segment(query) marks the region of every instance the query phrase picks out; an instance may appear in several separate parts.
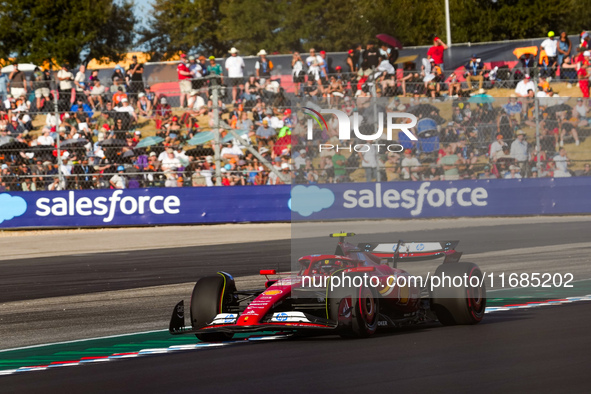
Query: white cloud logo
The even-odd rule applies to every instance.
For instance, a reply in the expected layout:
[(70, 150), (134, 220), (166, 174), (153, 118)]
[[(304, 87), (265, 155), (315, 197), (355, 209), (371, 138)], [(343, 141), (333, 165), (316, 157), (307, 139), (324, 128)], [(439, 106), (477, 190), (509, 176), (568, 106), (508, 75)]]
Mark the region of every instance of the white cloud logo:
[(289, 204), (291, 210), (298, 213), (302, 216), (307, 217), (314, 213), (330, 207), (334, 204), (335, 198), (334, 194), (331, 190), (320, 188), (316, 186), (311, 186), (307, 187), (302, 185), (297, 185), (291, 189), (291, 197)]
[(14, 218), (23, 215), (26, 211), (27, 207), (27, 203), (23, 198), (16, 196), (12, 196), (6, 193), (2, 193), (0, 196), (0, 223)]

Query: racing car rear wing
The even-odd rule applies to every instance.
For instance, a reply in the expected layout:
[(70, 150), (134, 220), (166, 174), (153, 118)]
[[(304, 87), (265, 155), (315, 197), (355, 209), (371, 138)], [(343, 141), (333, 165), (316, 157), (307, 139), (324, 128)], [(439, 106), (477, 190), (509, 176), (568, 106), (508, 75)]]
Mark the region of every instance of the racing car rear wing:
[(371, 253), (375, 256), (382, 259), (386, 259), (394, 264), (398, 261), (415, 261), (428, 260), (445, 257), (444, 263), (458, 262), (462, 254), (454, 250), (460, 241), (418, 241), (408, 242), (400, 241), (396, 243), (359, 243), (358, 248), (363, 251)]

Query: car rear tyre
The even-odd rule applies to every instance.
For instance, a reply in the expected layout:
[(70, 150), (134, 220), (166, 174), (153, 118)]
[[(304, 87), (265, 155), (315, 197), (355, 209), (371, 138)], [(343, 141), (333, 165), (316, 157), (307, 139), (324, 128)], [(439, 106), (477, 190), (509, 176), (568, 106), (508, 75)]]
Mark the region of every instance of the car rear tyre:
[[(446, 286), (442, 286), (434, 288), (431, 297), (431, 308), (435, 313), (439, 321), (444, 325), (470, 325), (479, 323), (484, 316), (486, 305), (486, 286), (484, 282), (482, 273), (477, 265), (465, 262), (467, 263), (455, 263), (443, 264), (438, 267), (434, 275), (440, 278), (444, 275), (451, 278), (458, 277), (462, 278), (461, 286), (454, 286), (452, 281), (451, 287), (447, 281), (445, 282)], [(457, 285), (460, 280), (456, 280)], [(466, 280), (463, 279), (466, 274)]]
[[(204, 327), (212, 321), (217, 314), (227, 312), (228, 305), (232, 302), (232, 294), (235, 290), (234, 282), (227, 279), (222, 273), (215, 276), (205, 277), (198, 280), (194, 287), (191, 299), (190, 311), (192, 328), (197, 329)], [(233, 335), (229, 333), (212, 332), (195, 334), (198, 339), (205, 342), (220, 341), (231, 339)]]
[(379, 299), (376, 295), (374, 289), (366, 287), (360, 287), (357, 296), (353, 299), (354, 304), (352, 320), (352, 329), (356, 337), (367, 337), (374, 334), (377, 330), (379, 318)]
[(329, 319), (337, 324), (337, 331), (340, 336), (346, 338), (363, 338), (374, 334), (378, 327), (379, 313), (379, 299), (373, 289), (363, 286), (359, 288), (351, 287), (338, 287), (329, 292), (327, 300)]

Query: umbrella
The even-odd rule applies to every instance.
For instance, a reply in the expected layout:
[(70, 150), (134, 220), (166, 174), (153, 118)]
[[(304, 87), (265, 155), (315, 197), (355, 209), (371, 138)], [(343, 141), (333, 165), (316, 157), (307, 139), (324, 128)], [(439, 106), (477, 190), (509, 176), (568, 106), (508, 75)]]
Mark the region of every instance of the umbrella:
[(124, 152), (122, 156), (124, 158), (132, 157), (136, 156), (136, 154), (133, 150), (129, 150), (125, 152)]
[(83, 138), (78, 138), (80, 139), (70, 139), (64, 140), (60, 142), (60, 147), (69, 147), (82, 146), (86, 145), (89, 141), (88, 140)]
[(409, 62), (412, 62), (417, 59), (418, 55), (411, 55), (407, 56), (399, 57), (395, 62), (395, 64), (401, 64)]
[(491, 96), (486, 94), (479, 94), (473, 96), (469, 98), (468, 102), (470, 103), (479, 104), (490, 104), (494, 102), (495, 101), (494, 97)]
[(212, 156), (215, 154), (213, 149), (209, 148), (198, 147), (185, 151), (186, 156)]
[(0, 146), (0, 150), (2, 151), (15, 150), (21, 150), (30, 149), (29, 145), (23, 142), (14, 140)]
[(545, 111), (547, 113), (553, 113), (567, 111), (572, 110), (572, 108), (570, 105), (564, 104), (557, 104), (559, 105), (555, 105), (547, 107)]
[(104, 147), (121, 147), (127, 145), (126, 141), (122, 139), (106, 139), (97, 143), (99, 144), (97, 145)]
[(436, 107), (430, 104), (419, 104), (411, 107), (406, 111), (416, 116), (421, 115), (429, 115), (433, 113), (434, 112), (439, 113), (439, 109)]
[(158, 144), (163, 141), (164, 141), (164, 138), (156, 136), (152, 136), (142, 139), (136, 146), (136, 148), (140, 148), (147, 147)]
[(400, 41), (393, 37), (387, 34), (379, 34), (375, 36), (381, 41), (391, 46), (391, 47), (399, 49), (403, 49), (403, 45), (400, 42)]
[[(222, 143), (226, 143), (231, 141), (235, 138), (233, 134), (229, 133), (222, 139)], [(242, 137), (243, 136), (248, 133), (248, 130), (234, 130), (238, 135)]]
[[(18, 69), (23, 72), (30, 72), (34, 71), (35, 67), (37, 67), (36, 65), (29, 63), (19, 63), (18, 65)], [(13, 70), (13, 65), (4, 66), (1, 70), (2, 73), (11, 73)]]
[(187, 142), (188, 145), (193, 145), (193, 146), (197, 145), (201, 145), (206, 143), (214, 139), (214, 135), (213, 132), (201, 132), (196, 135), (188, 141)]

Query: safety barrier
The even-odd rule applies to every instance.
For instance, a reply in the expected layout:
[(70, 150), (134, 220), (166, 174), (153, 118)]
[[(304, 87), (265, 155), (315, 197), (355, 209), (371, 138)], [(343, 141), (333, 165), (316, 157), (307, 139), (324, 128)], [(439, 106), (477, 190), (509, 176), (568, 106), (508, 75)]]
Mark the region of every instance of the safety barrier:
[(159, 188), (124, 190), (101, 190), (24, 193), (0, 193), (0, 228), (36, 228), (89, 227), (230, 223), (245, 222), (277, 222), (315, 220), (410, 218), (438, 218), (538, 215), (591, 214), (591, 177), (572, 178), (440, 181), (426, 182), (394, 182), (316, 185), (274, 186), (223, 188)]
[(244, 222), (266, 222), (289, 221), (290, 213), (288, 206), (289, 186), (261, 186), (257, 187), (216, 188), (160, 188), (117, 190), (82, 190), (27, 193), (23, 192), (0, 193), (0, 228), (83, 227), (132, 226), (155, 225), (227, 223)]

